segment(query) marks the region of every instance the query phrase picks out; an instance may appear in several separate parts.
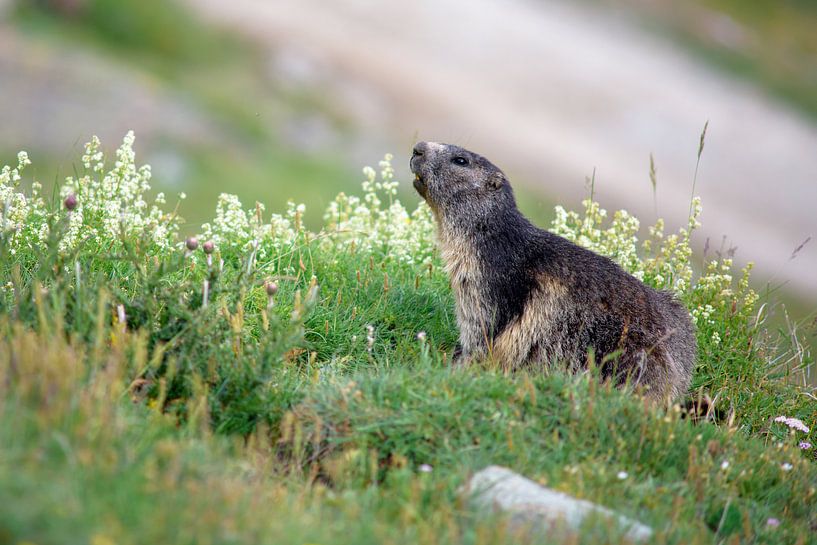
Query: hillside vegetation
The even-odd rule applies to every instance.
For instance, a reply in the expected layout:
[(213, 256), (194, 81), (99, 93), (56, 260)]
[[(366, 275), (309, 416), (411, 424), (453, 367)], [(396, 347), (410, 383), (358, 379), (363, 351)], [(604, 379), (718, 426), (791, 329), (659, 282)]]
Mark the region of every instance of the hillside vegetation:
[[(153, 184), (154, 190), (188, 191), (189, 197), (179, 206), (187, 222), (180, 228), (189, 235), (205, 220), (227, 179), (230, 192), (248, 199), (263, 199), (269, 204), (282, 209), (288, 198), (324, 205), (337, 191), (354, 187), (341, 143), (347, 133), (334, 108), (313, 92), (291, 86), (277, 71), (276, 51), (267, 51), (240, 36), (204, 22), (183, 3), (173, 0), (28, 0), (13, 2), (9, 24), (12, 36), (43, 57), (45, 63), (64, 64), (83, 63), (83, 70), (74, 70), (95, 82), (93, 96), (102, 96), (100, 104), (70, 97), (88, 95), (84, 78), (73, 75), (60, 79), (60, 90), (40, 96), (40, 110), (61, 112), (51, 128), (52, 134), (63, 135), (67, 145), (54, 148), (44, 144), (46, 138), (25, 135), (37, 164), (33, 166), (49, 190), (52, 181), (73, 173), (68, 157), (81, 148), (82, 140), (91, 136), (81, 128), (94, 119), (102, 132), (116, 130), (120, 117), (107, 114), (113, 108), (133, 113), (133, 104), (111, 103), (109, 97), (122, 97), (116, 86), (123, 77), (131, 87), (132, 100), (158, 101), (164, 108), (163, 117), (149, 108), (139, 114), (140, 127), (151, 135), (141, 151), (163, 169)], [(36, 93), (37, 72), (28, 72), (24, 65), (15, 73), (13, 63), (4, 77), (22, 82), (8, 91), (7, 104), (30, 104), (28, 97), (14, 94)], [(17, 151), (18, 142), (0, 141), (0, 153)], [(320, 210), (306, 213), (307, 224), (319, 226)], [(327, 132), (309, 132), (310, 120)]]
[[(363, 196), (338, 195), (325, 212), (323, 229), (315, 233), (303, 227), (303, 207), (292, 203), (283, 214), (268, 214), (260, 203), (247, 209), (233, 196), (221, 195), (213, 218), (194, 239), (180, 240), (177, 210), (163, 195), (149, 201), (151, 170), (137, 164), (130, 133), (112, 158), (106, 158), (99, 140), (88, 143), (80, 171), (52, 195), (21, 190), (27, 154), (0, 176), (0, 543), (127, 543), (520, 543), (533, 538), (509, 534), (501, 516), (475, 512), (458, 490), (471, 473), (489, 464), (505, 465), (547, 486), (609, 506), (654, 527), (656, 543), (814, 543), (817, 507), (816, 439), (817, 401), (802, 379), (811, 361), (794, 338), (779, 338), (764, 328), (766, 305), (749, 286), (749, 270), (734, 272), (729, 256), (717, 253), (696, 274), (689, 245), (701, 207), (693, 198), (688, 225), (671, 234), (660, 223), (640, 242), (638, 220), (622, 210), (610, 216), (590, 198), (580, 213), (558, 208), (551, 230), (612, 258), (649, 285), (674, 291), (688, 306), (697, 325), (700, 354), (689, 401), (710, 400), (692, 416), (679, 405), (653, 408), (636, 395), (599, 382), (592, 370), (584, 375), (505, 373), (490, 362), (456, 373), (448, 367), (457, 335), (447, 278), (435, 251), (432, 218), (425, 204), (410, 212), (396, 198), (397, 187), (388, 155), (378, 170), (364, 169)], [(576, 543), (621, 543), (620, 531), (595, 523), (576, 536)]]

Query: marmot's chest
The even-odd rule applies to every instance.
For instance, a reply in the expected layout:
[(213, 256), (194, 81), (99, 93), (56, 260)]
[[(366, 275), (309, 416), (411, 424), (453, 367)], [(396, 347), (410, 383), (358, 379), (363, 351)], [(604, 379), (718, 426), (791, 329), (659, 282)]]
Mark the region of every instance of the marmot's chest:
[(482, 281), (483, 276), (479, 257), (472, 245), (461, 239), (441, 240), (441, 253), (452, 289), (457, 296), (464, 295), (477, 290)]
[(462, 342), (464, 348), (469, 351), (482, 344), (485, 338), (486, 332), (491, 330), (490, 318), (493, 313), (489, 307), (487, 294), (488, 288), (483, 277), (482, 264), (480, 257), (473, 247), (466, 240), (441, 240), (441, 253), (455, 298), (456, 306), (456, 315)]

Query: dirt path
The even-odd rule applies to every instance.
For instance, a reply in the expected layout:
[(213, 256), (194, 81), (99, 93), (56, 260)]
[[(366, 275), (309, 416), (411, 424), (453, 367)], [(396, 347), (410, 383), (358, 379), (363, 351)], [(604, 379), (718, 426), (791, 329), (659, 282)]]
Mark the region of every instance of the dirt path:
[(739, 248), (738, 258), (752, 258), (761, 273), (807, 293), (817, 292), (817, 242), (807, 246), (794, 261), (788, 261), (793, 249), (809, 235), (817, 235), (817, 130), (794, 113), (747, 86), (725, 78), (622, 21), (612, 20), (588, 9), (540, 0), (474, 0), (466, 4), (455, 0), (418, 0), (410, 3), (355, 0), (231, 0), (187, 0), (190, 5), (219, 22), (234, 26), (274, 49), (357, 82), (367, 93), (345, 94), (343, 84), (325, 91), (343, 101), (370, 138), (406, 147), (414, 137), (457, 142), (486, 153), (514, 177), (539, 187), (558, 200), (574, 203), (584, 194), (584, 177), (597, 167), (597, 190), (605, 205), (630, 208), (646, 221), (652, 218), (653, 199), (648, 178), (648, 153), (655, 153), (659, 177), (659, 213), (675, 225), (683, 222), (687, 211), (699, 134), (706, 119), (711, 122), (696, 192), (704, 198), (703, 234), (718, 242), (724, 234)]

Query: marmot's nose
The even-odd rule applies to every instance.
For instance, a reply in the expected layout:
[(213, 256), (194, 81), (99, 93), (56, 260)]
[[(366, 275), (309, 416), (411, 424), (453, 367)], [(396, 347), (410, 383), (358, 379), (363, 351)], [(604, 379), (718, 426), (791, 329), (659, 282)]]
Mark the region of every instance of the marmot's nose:
[(414, 146), (413, 151), (413, 156), (416, 157), (423, 156), (427, 150), (428, 146), (427, 142), (419, 142)]

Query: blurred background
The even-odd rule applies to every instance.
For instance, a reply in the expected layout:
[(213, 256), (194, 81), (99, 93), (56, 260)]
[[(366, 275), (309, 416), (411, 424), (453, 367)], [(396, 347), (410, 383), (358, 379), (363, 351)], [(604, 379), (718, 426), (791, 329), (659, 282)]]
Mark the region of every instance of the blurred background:
[[(542, 224), (549, 220), (554, 202), (576, 209), (588, 194), (588, 179), (595, 171), (595, 196), (607, 208), (627, 208), (646, 225), (663, 216), (671, 232), (686, 223), (702, 129), (709, 123), (694, 192), (703, 198), (703, 226), (696, 239), (700, 253), (730, 252), (738, 263), (756, 261), (755, 287), (787, 303), (791, 320), (813, 343), (817, 340), (817, 240), (817, 159), (817, 2), (810, 0), (581, 0), (417, 0), (413, 2), (337, 0), (0, 0), (0, 164), (12, 163), (19, 148), (30, 152), (35, 178), (47, 185), (75, 172), (84, 142), (96, 133), (111, 151), (129, 128), (136, 131), (138, 161), (152, 164), (156, 190), (189, 195), (181, 207), (190, 232), (211, 217), (219, 192), (236, 193), (248, 207), (257, 199), (278, 212), (289, 198), (307, 204), (307, 220), (317, 227), (325, 206), (338, 191), (358, 191), (361, 166), (375, 163), (387, 152), (394, 152), (399, 180), (409, 181), (407, 162), (412, 143), (419, 138), (456, 143), (488, 156), (514, 180), (522, 209)], [(658, 174), (655, 188), (650, 181), (650, 154)], [(407, 190), (402, 198), (411, 207), (418, 198)]]

